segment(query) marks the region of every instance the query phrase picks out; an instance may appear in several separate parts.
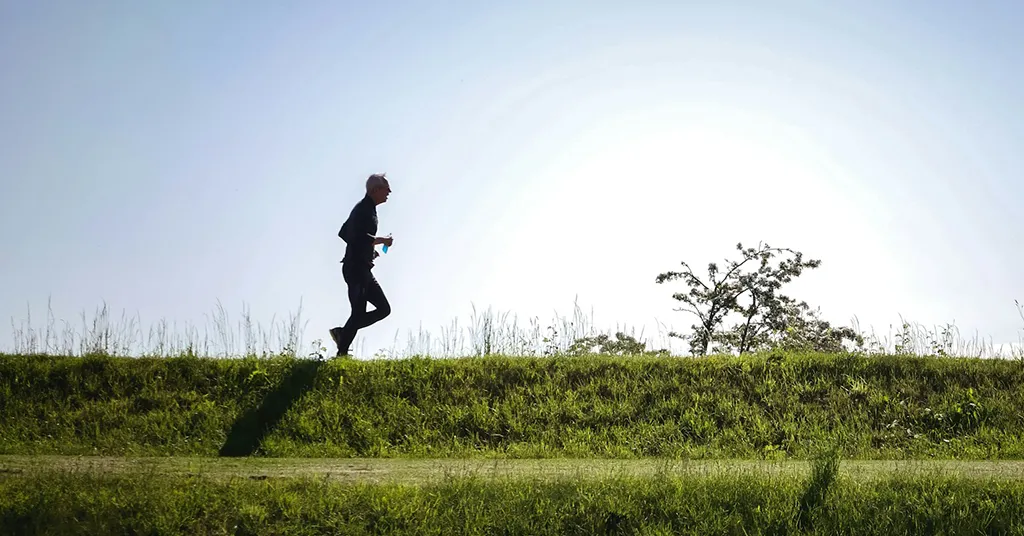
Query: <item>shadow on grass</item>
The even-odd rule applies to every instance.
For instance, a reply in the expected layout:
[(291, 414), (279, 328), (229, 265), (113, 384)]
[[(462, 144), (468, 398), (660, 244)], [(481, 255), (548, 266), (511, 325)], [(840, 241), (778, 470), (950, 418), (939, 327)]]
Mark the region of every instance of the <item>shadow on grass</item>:
[(311, 388), (319, 369), (323, 362), (311, 360), (298, 360), (275, 388), (268, 392), (258, 406), (247, 411), (235, 421), (224, 444), (219, 452), (220, 456), (228, 457), (249, 456), (258, 451), (264, 438), (274, 428), (291, 406)]
[(814, 512), (824, 508), (826, 496), (833, 486), (837, 479), (840, 461), (839, 460), (838, 451), (833, 449), (815, 458), (812, 462), (811, 467), (812, 471), (804, 492), (799, 503), (797, 523), (797, 527), (802, 530), (813, 531)]

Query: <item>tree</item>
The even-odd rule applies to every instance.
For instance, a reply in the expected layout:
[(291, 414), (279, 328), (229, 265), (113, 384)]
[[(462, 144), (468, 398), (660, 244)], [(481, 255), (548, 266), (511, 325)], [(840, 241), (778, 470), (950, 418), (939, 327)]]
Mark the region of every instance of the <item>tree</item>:
[[(737, 247), (741, 252), (745, 260), (760, 261), (758, 268), (750, 273), (737, 272), (738, 288), (742, 289), (739, 296), (746, 294), (749, 303), (744, 307), (737, 302), (732, 310), (742, 315), (743, 321), (730, 329), (732, 342), (731, 347), (741, 354), (756, 348), (764, 348), (769, 342), (773, 334), (785, 330), (793, 312), (808, 306), (805, 302), (797, 302), (793, 299), (779, 293), (782, 286), (801, 274), (805, 268), (817, 268), (822, 261), (815, 259), (804, 261), (802, 253), (786, 248), (771, 248), (766, 245), (755, 248), (743, 249), (739, 243)], [(771, 262), (772, 258), (782, 254), (790, 254), (791, 258), (783, 259), (774, 267)]]
[[(726, 260), (726, 270), (721, 273), (716, 263), (709, 263), (707, 282), (697, 276), (685, 261), (681, 263), (683, 270), (666, 272), (658, 275), (655, 281), (659, 284), (681, 279), (690, 289), (686, 292), (675, 292), (672, 297), (685, 305), (675, 310), (695, 314), (700, 323), (692, 325), (693, 335), (689, 337), (691, 354), (706, 355), (714, 342), (716, 351), (744, 353), (769, 346), (782, 338), (781, 334), (798, 325), (806, 327), (814, 325), (811, 321), (799, 324), (800, 312), (809, 308), (805, 302), (799, 302), (781, 293), (782, 286), (802, 274), (803, 269), (820, 267), (821, 261), (816, 259), (804, 260), (803, 254), (787, 248), (773, 248), (761, 243), (757, 248), (744, 248), (741, 242), (736, 247), (742, 257), (738, 260)], [(724, 331), (718, 330), (730, 313), (740, 314), (741, 321)], [(687, 338), (673, 331), (670, 336)], [(777, 256), (782, 257), (777, 264), (772, 262)]]
[(756, 349), (763, 349), (767, 348), (794, 351), (808, 351), (828, 353), (840, 353), (846, 350), (843, 342), (849, 340), (855, 348), (862, 349), (865, 343), (864, 338), (851, 327), (843, 326), (834, 327), (827, 321), (820, 318), (820, 310), (812, 310), (806, 303), (802, 302), (787, 310), (782, 324), (765, 346)]

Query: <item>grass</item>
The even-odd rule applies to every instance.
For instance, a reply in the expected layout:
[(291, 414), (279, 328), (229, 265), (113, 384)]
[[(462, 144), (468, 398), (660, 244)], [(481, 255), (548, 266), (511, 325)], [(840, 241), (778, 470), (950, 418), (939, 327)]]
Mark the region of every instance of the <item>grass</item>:
[(1021, 534), (1024, 514), (1024, 484), (1015, 480), (986, 480), (936, 474), (894, 474), (867, 479), (841, 473), (836, 458), (823, 457), (802, 473), (717, 472), (701, 475), (677, 474), (570, 476), (547, 478), (452, 475), (422, 483), (342, 483), (319, 477), (214, 479), (202, 476), (98, 474), (57, 471), (0, 476), (0, 531), (6, 534), (479, 534), (885, 534)]
[(1024, 362), (1007, 360), (846, 355), (766, 354), (698, 359), (615, 356), (360, 360), (153, 358), (0, 356), (0, 454), (55, 454), (308, 457), (671, 458), (805, 458), (823, 443), (839, 441), (844, 458), (943, 458), (1020, 459), (1024, 451)]
[[(186, 327), (184, 336), (164, 321), (145, 335), (135, 317), (113, 321), (106, 305), (78, 332), (66, 322), (60, 328), (50, 312), (42, 330), (29, 321), (15, 326), (13, 354), (0, 354), (0, 532), (7, 534), (379, 534), (923, 534), (1024, 534), (1024, 462), (1024, 434), (1024, 363), (1019, 352), (978, 339), (964, 340), (952, 324), (932, 330), (907, 322), (884, 339), (868, 333), (868, 343), (856, 353), (829, 355), (775, 353), (684, 359), (674, 356), (567, 356), (574, 341), (600, 333), (577, 306), (572, 319), (558, 318), (544, 331), (536, 318), (525, 323), (490, 310), (475, 315), (466, 329), (454, 322), (436, 338), (422, 330), (370, 360), (325, 361), (320, 340), (303, 353), (301, 313), (266, 331), (245, 313), (235, 329), (220, 305), (209, 328)], [(670, 347), (671, 339), (644, 341), (650, 351)]]
[[(9, 354), (74, 356), (97, 355), (144, 357), (175, 357), (184, 355), (202, 357), (298, 357), (334, 355), (321, 338), (305, 343), (305, 326), (301, 300), (297, 311), (280, 320), (271, 318), (269, 328), (254, 320), (244, 304), (240, 320), (234, 322), (222, 304), (218, 303), (204, 325), (170, 323), (165, 318), (144, 330), (140, 316), (130, 316), (124, 311), (117, 317), (105, 303), (96, 309), (91, 319), (83, 311), (80, 315), (80, 328), (64, 319), (58, 321), (49, 302), (42, 325), (36, 323), (30, 306), (23, 321), (11, 320), (12, 334)], [(621, 325), (599, 330), (592, 310), (588, 314), (575, 302), (571, 316), (555, 315), (545, 324), (537, 316), (523, 320), (509, 312), (473, 309), (468, 324), (462, 324), (456, 317), (437, 334), (421, 328), (407, 333), (403, 343), (397, 331), (391, 347), (378, 349), (372, 355), (376, 358), (422, 357), (445, 358), (495, 355), (546, 356), (563, 354), (581, 338), (621, 333), (639, 339), (651, 351), (663, 349), (676, 356), (681, 355), (685, 342), (668, 335), (673, 330), (658, 320), (658, 332), (649, 337), (641, 330)], [(975, 333), (971, 338), (964, 337), (953, 323), (930, 327), (901, 318), (899, 326), (889, 326), (887, 334), (879, 335), (873, 327), (865, 332), (855, 317), (850, 324), (866, 341), (860, 352), (871, 355), (945, 356), (1024, 359), (1024, 337), (1012, 345), (998, 344)], [(354, 347), (358, 355), (368, 355), (361, 338), (357, 337)], [(1024, 305), (1016, 301), (1018, 314), (1024, 322)]]

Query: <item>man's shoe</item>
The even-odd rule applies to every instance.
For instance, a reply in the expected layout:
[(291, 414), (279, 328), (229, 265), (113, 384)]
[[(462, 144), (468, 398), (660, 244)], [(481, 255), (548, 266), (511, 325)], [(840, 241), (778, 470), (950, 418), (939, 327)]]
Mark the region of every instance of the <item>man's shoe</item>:
[[(334, 327), (329, 330), (331, 336), (333, 340), (338, 348), (338, 354), (339, 356), (343, 354), (343, 350), (341, 346), (341, 339), (343, 328), (339, 327)], [(347, 349), (345, 349), (344, 353), (347, 353)]]

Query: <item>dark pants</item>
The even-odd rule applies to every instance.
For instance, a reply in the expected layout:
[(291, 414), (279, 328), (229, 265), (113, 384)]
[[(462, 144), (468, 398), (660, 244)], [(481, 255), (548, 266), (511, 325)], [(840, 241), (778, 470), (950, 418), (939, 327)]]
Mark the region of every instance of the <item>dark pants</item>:
[[(339, 351), (347, 355), (358, 330), (376, 323), (389, 315), (391, 311), (390, 305), (383, 291), (373, 275), (369, 267), (345, 262), (342, 270), (344, 279), (348, 287), (348, 296), (351, 307), (351, 314), (347, 322), (342, 328), (339, 344)], [(369, 312), (365, 311), (368, 303), (374, 304), (375, 309)]]

